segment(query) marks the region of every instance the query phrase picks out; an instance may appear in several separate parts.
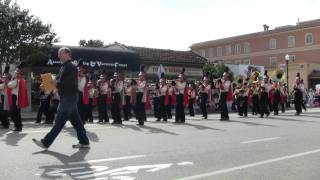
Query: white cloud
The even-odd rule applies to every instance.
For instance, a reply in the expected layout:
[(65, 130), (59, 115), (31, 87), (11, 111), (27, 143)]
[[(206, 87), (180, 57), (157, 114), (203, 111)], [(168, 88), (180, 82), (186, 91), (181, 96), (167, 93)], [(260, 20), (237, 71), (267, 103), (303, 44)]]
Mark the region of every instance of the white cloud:
[(60, 44), (72, 45), (76, 45), (80, 39), (102, 39), (106, 44), (116, 41), (129, 45), (173, 49), (187, 50), (189, 46), (193, 43), (260, 31), (262, 30), (262, 24), (267, 24), (272, 28), (279, 26), (296, 23), (298, 16), (301, 21), (319, 18), (317, 7), (320, 7), (320, 2), (315, 0), (304, 1), (298, 0), (271, 0), (267, 1), (241, 0), (236, 1), (230, 0), (92, 0), (88, 1), (82, 0), (43, 0), (39, 1), (31, 0), (18, 0), (18, 3), (24, 8), (30, 9), (32, 13), (39, 17), (45, 22), (52, 23), (55, 30), (61, 38)]

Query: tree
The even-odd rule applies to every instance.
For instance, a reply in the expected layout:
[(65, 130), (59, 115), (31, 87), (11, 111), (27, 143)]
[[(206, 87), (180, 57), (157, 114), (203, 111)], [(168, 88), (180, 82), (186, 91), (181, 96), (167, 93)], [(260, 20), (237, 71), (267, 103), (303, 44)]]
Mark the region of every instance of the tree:
[(229, 72), (230, 76), (230, 80), (233, 81), (233, 73), (228, 67), (223, 64), (219, 63), (221, 64), (205, 64), (203, 68), (204, 75), (208, 73), (210, 78), (213, 79), (221, 78), (223, 74), (226, 70)]
[(30, 65), (34, 64), (38, 62), (49, 55), (49, 50), (53, 43), (59, 41), (56, 37), (56, 33), (53, 32), (51, 24), (45, 24), (37, 17), (29, 14), (29, 10), (20, 8), (20, 7), (15, 1), (13, 4), (12, 0), (0, 0), (0, 63), (4, 63), (8, 64), (15, 63), (19, 61), (24, 61)]
[(93, 40), (91, 39), (87, 41), (85, 40), (80, 40), (78, 44), (80, 45), (78, 46), (87, 47), (104, 47), (104, 42), (100, 40)]

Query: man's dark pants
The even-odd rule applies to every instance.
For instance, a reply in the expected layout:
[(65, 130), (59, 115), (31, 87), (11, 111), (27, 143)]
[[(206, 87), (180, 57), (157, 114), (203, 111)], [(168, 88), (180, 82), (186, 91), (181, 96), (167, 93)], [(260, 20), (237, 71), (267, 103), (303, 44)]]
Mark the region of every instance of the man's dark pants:
[(58, 106), (57, 114), (55, 118), (55, 123), (53, 127), (49, 133), (41, 140), (43, 144), (47, 147), (49, 147), (53, 142), (60, 132), (66, 123), (67, 120), (69, 119), (72, 125), (75, 129), (76, 130), (78, 139), (80, 144), (86, 145), (90, 143), (86, 134), (86, 131), (83, 125), (83, 123), (79, 115), (78, 108), (77, 109), (78, 96), (76, 95), (74, 96), (61, 97), (60, 102)]

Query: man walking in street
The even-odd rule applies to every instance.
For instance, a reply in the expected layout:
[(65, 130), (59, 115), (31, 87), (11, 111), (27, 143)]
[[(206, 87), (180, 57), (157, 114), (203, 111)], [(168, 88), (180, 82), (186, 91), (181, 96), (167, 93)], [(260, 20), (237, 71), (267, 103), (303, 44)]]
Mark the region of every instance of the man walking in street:
[(60, 98), (60, 100), (54, 125), (50, 132), (41, 140), (32, 139), (35, 144), (44, 149), (48, 149), (60, 132), (64, 126), (67, 120), (69, 119), (73, 127), (75, 128), (79, 142), (80, 143), (72, 146), (74, 148), (90, 148), (89, 140), (86, 134), (86, 131), (79, 115), (78, 108), (77, 110), (78, 95), (77, 88), (78, 90), (77, 70), (76, 66), (73, 65), (71, 61), (71, 50), (65, 47), (61, 47), (58, 52), (58, 56), (61, 62), (62, 62), (62, 66), (59, 73), (56, 78), (56, 85)]

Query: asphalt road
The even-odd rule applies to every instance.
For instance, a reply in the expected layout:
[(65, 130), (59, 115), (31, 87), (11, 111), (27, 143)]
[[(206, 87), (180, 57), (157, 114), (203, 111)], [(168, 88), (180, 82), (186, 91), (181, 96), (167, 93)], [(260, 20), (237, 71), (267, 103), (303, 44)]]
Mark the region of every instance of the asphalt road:
[(278, 116), (272, 115), (268, 118), (261, 118), (250, 116), (244, 119), (232, 113), (230, 122), (221, 122), (218, 115), (209, 115), (209, 120), (201, 120), (200, 116), (193, 118), (188, 117), (186, 124), (162, 123), (157, 123), (152, 119), (143, 127), (136, 126), (137, 121), (124, 122), (123, 126), (115, 126), (108, 124), (87, 124), (86, 126), (91, 143), (91, 149), (87, 150), (72, 149), (71, 145), (77, 143), (76, 135), (72, 127), (68, 124), (48, 151), (43, 151), (38, 147), (34, 145), (31, 139), (43, 137), (51, 126), (36, 125), (31, 122), (26, 122), (23, 131), (18, 133), (0, 129), (0, 149), (1, 153), (0, 168), (0, 180), (73, 179), (96, 179), (119, 180), (132, 180), (136, 179), (155, 180), (179, 179), (184, 180), (198, 179), (237, 180), (302, 180), (320, 180), (320, 109), (314, 108), (307, 111), (300, 116), (295, 116), (292, 110)]

